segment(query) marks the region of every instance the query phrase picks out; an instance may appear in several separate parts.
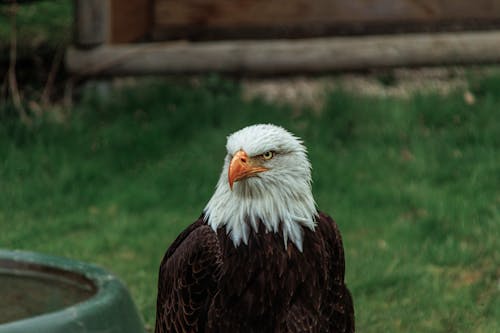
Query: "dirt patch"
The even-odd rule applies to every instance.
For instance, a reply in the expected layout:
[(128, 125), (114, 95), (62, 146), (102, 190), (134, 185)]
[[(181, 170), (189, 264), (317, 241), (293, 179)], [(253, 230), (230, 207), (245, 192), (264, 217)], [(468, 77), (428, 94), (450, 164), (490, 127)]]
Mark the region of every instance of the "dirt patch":
[[(439, 67), (435, 68), (403, 69), (397, 69), (368, 73), (350, 73), (318, 78), (304, 77), (256, 79), (245, 79), (242, 83), (244, 99), (261, 98), (269, 102), (289, 104), (295, 107), (310, 107), (318, 111), (323, 106), (326, 94), (330, 91), (337, 89), (343, 90), (355, 94), (370, 96), (407, 98), (417, 93), (436, 93), (442, 95), (446, 95), (454, 91), (467, 91), (468, 87), (467, 80), (467, 74), (471, 70), (460, 67)], [(472, 96), (467, 96), (469, 100)]]

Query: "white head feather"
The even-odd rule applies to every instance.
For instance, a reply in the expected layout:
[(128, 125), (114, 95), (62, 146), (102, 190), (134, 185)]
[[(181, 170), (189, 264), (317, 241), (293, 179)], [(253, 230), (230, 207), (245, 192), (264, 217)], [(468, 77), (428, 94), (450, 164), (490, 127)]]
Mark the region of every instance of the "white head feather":
[[(311, 190), (311, 166), (306, 153), (306, 149), (301, 140), (281, 127), (270, 125), (255, 125), (244, 128), (230, 135), (227, 140), (227, 156), (225, 157), (223, 169), (214, 194), (204, 209), (205, 219), (214, 231), (224, 225), (235, 246), (239, 246), (242, 240), (246, 245), (252, 228), (257, 234), (259, 221), (263, 222), (266, 232), (279, 232), (281, 226), (286, 249), (288, 240), (294, 243), (297, 248), (302, 252), (303, 227), (314, 230), (316, 210), (314, 199)], [(268, 170), (251, 177), (235, 182), (232, 191), (229, 185), (228, 176), (229, 166), (232, 156), (240, 150), (245, 151), (249, 157), (256, 156), (271, 151), (276, 154), (272, 159), (262, 162)]]

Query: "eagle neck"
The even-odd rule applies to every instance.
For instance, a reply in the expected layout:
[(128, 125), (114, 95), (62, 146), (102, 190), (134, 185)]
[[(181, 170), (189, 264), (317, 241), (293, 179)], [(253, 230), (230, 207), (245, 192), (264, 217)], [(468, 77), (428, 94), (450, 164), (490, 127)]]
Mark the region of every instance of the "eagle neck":
[[(315, 225), (315, 218), (317, 213), (309, 181), (302, 181), (295, 179), (291, 179), (287, 182), (294, 186), (283, 186), (283, 183), (270, 183), (265, 188), (259, 187), (259, 179), (249, 179), (245, 182), (235, 183), (232, 192), (229, 188), (226, 180), (221, 177), (214, 194), (204, 209), (204, 218), (207, 224), (211, 226), (214, 231), (224, 227), (234, 246), (247, 245), (250, 234), (267, 233), (280, 233), (286, 250), (289, 240), (302, 253), (304, 228), (314, 231)], [(259, 228), (261, 223), (264, 229)]]

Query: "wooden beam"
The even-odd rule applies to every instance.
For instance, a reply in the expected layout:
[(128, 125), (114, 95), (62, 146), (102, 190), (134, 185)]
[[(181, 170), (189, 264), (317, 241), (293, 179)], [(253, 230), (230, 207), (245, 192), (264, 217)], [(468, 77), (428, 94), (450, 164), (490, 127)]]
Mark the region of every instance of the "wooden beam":
[(452, 1), (440, 0), (380, 0), (376, 1), (356, 0), (276, 0), (272, 1), (266, 0), (155, 0), (155, 24), (162, 26), (178, 25), (219, 26), (232, 27), (250, 25), (262, 25), (294, 23), (334, 22), (350, 22), (354, 23), (380, 21), (404, 21), (419, 20), (424, 22), (431, 21), (456, 19), (461, 20), (470, 18), (483, 19), (500, 18), (500, 3), (495, 0), (456, 0)]
[(111, 7), (111, 38), (110, 43), (122, 43), (133, 42), (145, 38), (149, 33), (153, 24), (152, 20), (153, 12), (153, 0), (129, 0), (125, 1), (121, 0), (110, 0), (111, 2), (110, 9)]
[(75, 34), (74, 41), (77, 46), (82, 47), (94, 47), (105, 43), (109, 41), (110, 31), (109, 32), (110, 20), (110, 15), (109, 0), (75, 0)]
[(364, 69), (382, 67), (463, 64), (492, 63), (500, 61), (500, 31), (477, 32), (391, 35), (383, 36), (349, 37), (285, 40), (200, 42), (195, 43), (183, 42), (155, 43), (127, 45), (104, 46), (87, 51), (70, 48), (67, 54), (67, 66), (70, 72), (82, 75), (151, 74), (201, 73), (208, 72), (266, 74), (289, 73), (323, 73), (331, 71)]
[(263, 38), (276, 37), (287, 38), (321, 36), (345, 33), (362, 33), (373, 34), (373, 30), (390, 32), (399, 31), (421, 31), (445, 29), (474, 28), (494, 25), (499, 26), (500, 20), (500, 1), (496, 0), (417, 0), (379, 0), (375, 1), (359, 0), (271, 0), (155, 0), (153, 35), (157, 38), (219, 39), (224, 38)]

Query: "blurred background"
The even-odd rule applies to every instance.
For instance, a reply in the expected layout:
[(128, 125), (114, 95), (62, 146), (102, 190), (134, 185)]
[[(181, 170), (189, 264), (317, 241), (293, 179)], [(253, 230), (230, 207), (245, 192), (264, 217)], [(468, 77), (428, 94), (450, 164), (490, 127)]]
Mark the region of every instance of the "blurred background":
[(226, 135), (247, 125), (264, 122), (281, 125), (304, 139), (313, 167), (313, 191), (319, 208), (333, 216), (342, 230), (347, 264), (346, 278), (354, 299), (359, 332), (500, 332), (500, 252), (497, 245), (500, 232), (500, 66), (500, 4), (496, 1), (349, 1), (343, 0), (315, 1), (172, 0), (96, 1), (0, 1), (0, 248), (31, 250), (95, 263), (117, 274), (129, 288), (150, 332), (154, 323), (158, 266), (164, 253), (177, 234), (198, 217), (213, 191), (224, 159)]

